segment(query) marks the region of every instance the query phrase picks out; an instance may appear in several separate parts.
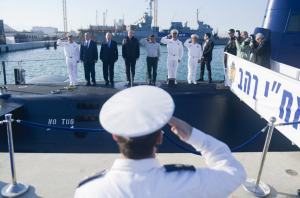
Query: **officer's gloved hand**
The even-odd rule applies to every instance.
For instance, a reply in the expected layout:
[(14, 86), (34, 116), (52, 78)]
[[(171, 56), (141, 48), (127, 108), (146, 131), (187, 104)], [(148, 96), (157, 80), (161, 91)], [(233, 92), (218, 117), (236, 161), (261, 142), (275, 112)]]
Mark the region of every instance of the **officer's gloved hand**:
[(175, 117), (172, 117), (168, 123), (168, 124), (172, 126), (171, 129), (172, 132), (178, 136), (179, 136), (180, 139), (186, 142), (190, 137), (192, 132), (193, 127), (188, 124), (185, 122)]

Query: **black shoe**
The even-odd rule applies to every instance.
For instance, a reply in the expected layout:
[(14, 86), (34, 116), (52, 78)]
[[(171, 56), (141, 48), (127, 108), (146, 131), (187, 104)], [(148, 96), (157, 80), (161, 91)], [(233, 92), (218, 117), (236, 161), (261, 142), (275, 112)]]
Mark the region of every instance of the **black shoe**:
[(92, 82), (95, 87), (97, 85), (96, 81), (94, 81)]
[(90, 86), (91, 84), (92, 83), (88, 82), (87, 81), (86, 86)]
[(156, 82), (153, 82), (152, 85), (156, 86)]
[(107, 82), (106, 80), (105, 86), (108, 86), (109, 84), (108, 80)]
[(196, 81), (203, 81), (203, 78), (200, 78)]
[(130, 86), (131, 84), (131, 82), (129, 81), (127, 81), (127, 85)]
[(211, 83), (212, 81), (213, 80), (209, 80), (208, 83)]
[(114, 82), (111, 82), (111, 86), (113, 87), (114, 86)]

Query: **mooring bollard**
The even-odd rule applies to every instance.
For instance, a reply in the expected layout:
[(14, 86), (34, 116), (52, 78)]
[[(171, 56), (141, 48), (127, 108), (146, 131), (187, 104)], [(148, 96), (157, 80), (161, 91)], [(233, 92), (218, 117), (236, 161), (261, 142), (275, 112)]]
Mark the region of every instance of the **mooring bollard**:
[(244, 189), (254, 195), (258, 197), (262, 197), (267, 196), (270, 194), (270, 189), (267, 184), (264, 183), (260, 181), (261, 176), (264, 164), (266, 158), (270, 143), (272, 135), (275, 125), (276, 119), (275, 117), (271, 117), (270, 120), (268, 132), (265, 143), (263, 151), (260, 165), (258, 175), (256, 180), (254, 179), (247, 179), (243, 184)]
[(54, 42), (54, 49), (57, 49), (57, 42)]
[(6, 85), (7, 84), (6, 79), (6, 72), (5, 65), (5, 61), (2, 61), (3, 77), (4, 79), (4, 85)]
[(12, 133), (12, 129), (11, 122), (13, 121), (12, 116), (12, 114), (6, 114), (5, 116), (6, 120), (3, 121), (6, 122), (8, 139), (8, 143), (10, 159), (11, 170), (12, 178), (12, 182), (11, 184), (7, 184), (2, 190), (1, 192), (3, 197), (16, 197), (21, 195), (25, 193), (29, 188), (29, 187), (28, 183), (24, 182), (17, 182), (16, 175), (15, 165), (14, 160), (14, 150)]

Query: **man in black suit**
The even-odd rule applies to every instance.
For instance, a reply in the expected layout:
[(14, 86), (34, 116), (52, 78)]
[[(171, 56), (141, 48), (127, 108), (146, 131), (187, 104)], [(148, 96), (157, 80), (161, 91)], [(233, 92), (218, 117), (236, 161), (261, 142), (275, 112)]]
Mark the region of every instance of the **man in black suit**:
[[(234, 29), (230, 29), (228, 33), (229, 37), (229, 38), (226, 45), (224, 49), (225, 50), (223, 51), (236, 56), (237, 55), (237, 51), (236, 42), (235, 44), (236, 37), (234, 36), (235, 32), (235, 30)], [(224, 62), (226, 68), (227, 66), (227, 56), (225, 53), (224, 58)]]
[(89, 86), (90, 84), (90, 77), (91, 77), (93, 84), (96, 85), (95, 74), (95, 64), (97, 63), (98, 59), (98, 55), (97, 44), (95, 41), (91, 40), (91, 36), (90, 33), (85, 33), (85, 39), (86, 41), (81, 44), (80, 53), (80, 59), (84, 64), (84, 66), (85, 78), (87, 82), (86, 85)]
[[(140, 47), (139, 42), (133, 35), (133, 31), (131, 30), (128, 31), (128, 36), (124, 38), (123, 42), (122, 43), (122, 55), (125, 62), (126, 68), (126, 75), (128, 83), (128, 85), (130, 84), (131, 80), (134, 81), (135, 72), (135, 68), (136, 62), (139, 58), (140, 54)], [(130, 76), (130, 71), (131, 69), (132, 78), (132, 80)]]
[(250, 44), (252, 56), (253, 54), (255, 58), (254, 60), (254, 64), (255, 63), (269, 69), (271, 68), (270, 60), (271, 50), (271, 44), (269, 40), (265, 39), (263, 34), (259, 33), (258, 32), (255, 39), (257, 43), (257, 45), (254, 45), (252, 41)]
[[(117, 62), (118, 58), (118, 51), (117, 44), (115, 41), (111, 40), (111, 33), (106, 33), (106, 41), (103, 41), (101, 45), (100, 55), (100, 59), (103, 63), (103, 72), (104, 80), (106, 81), (105, 86), (108, 86), (110, 80), (111, 86), (114, 86), (114, 63)], [(108, 78), (108, 74), (109, 76), (109, 81)]]
[(211, 83), (212, 80), (211, 75), (211, 69), (212, 53), (214, 46), (214, 42), (210, 40), (211, 35), (210, 33), (206, 33), (204, 36), (204, 40), (202, 44), (202, 52), (203, 50), (201, 61), (201, 67), (200, 78), (196, 81), (203, 81), (204, 72), (205, 66), (205, 64), (208, 72), (208, 83)]

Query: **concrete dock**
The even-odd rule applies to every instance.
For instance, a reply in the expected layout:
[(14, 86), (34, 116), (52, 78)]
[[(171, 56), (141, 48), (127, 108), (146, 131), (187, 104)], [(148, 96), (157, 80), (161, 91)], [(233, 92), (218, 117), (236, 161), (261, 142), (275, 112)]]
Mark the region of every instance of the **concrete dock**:
[[(22, 43), (8, 44), (0, 45), (1, 51), (1, 53), (6, 53), (6, 47), (8, 47), (8, 52), (18, 51), (23, 50), (27, 50), (41, 48), (46, 48), (46, 47), (49, 43), (49, 47), (53, 47), (54, 46), (54, 42), (56, 42), (56, 40), (52, 40), (48, 41), (38, 41)], [(80, 40), (75, 40), (76, 44), (77, 43), (83, 42)]]
[(34, 49), (39, 48), (46, 48), (46, 46), (49, 42), (49, 46), (52, 47), (54, 46), (54, 41), (38, 41), (34, 42), (20, 43), (10, 44), (0, 45), (1, 51), (2, 53), (6, 53), (6, 47), (8, 47), (9, 52), (24, 50)]
[[(17, 153), (15, 156), (17, 176), (17, 181), (25, 181), (29, 183), (30, 187), (28, 192), (19, 198), (60, 198), (73, 197), (77, 184), (85, 177), (102, 170), (110, 168), (114, 160), (120, 156), (119, 154), (47, 154), (25, 153)], [(294, 176), (288, 174), (285, 170), (291, 170), (300, 173), (300, 152), (270, 152), (267, 157), (261, 180), (270, 186), (271, 193), (267, 198), (292, 198), (299, 197), (296, 190), (300, 189), (300, 174)], [(172, 164), (176, 163), (187, 164), (191, 164), (197, 167), (206, 167), (204, 158), (196, 155), (183, 153), (179, 154), (156, 154), (161, 164)], [(248, 178), (256, 178), (261, 157), (261, 153), (234, 153), (234, 155), (244, 166), (247, 172)], [(6, 184), (11, 182), (10, 162), (8, 153), (0, 153), (0, 191)], [(254, 196), (248, 193), (241, 186), (228, 197), (232, 198), (253, 198)]]

